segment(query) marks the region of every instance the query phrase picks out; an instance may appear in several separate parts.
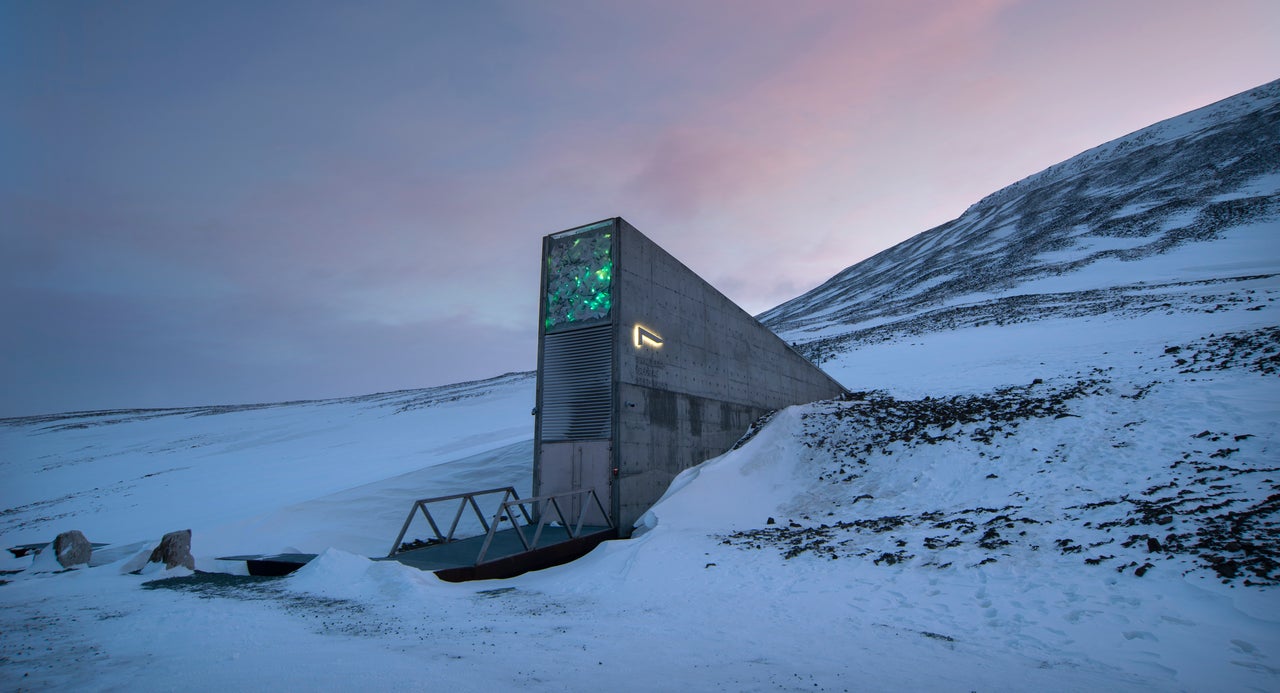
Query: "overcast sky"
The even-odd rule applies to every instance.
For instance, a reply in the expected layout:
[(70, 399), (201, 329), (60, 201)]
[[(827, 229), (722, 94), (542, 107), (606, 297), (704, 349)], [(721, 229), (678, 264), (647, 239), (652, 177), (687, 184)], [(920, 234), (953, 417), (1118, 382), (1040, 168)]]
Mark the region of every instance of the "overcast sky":
[(756, 2), (428, 2), (3, 2), (0, 16), (0, 417), (88, 409), (273, 401), (340, 396), (436, 385), (534, 368), (540, 237), (609, 216), (621, 215), (753, 314), (809, 290), (838, 271), (957, 215), (991, 192), (1102, 142), (1280, 77), (1280, 2), (1158, 1)]

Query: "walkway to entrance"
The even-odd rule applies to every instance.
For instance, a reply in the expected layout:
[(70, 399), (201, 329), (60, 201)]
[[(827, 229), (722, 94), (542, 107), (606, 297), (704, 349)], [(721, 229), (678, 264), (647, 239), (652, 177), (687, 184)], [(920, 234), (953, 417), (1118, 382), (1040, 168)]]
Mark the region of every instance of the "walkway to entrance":
[[(453, 581), (507, 577), (573, 560), (589, 551), (602, 541), (617, 536), (614, 525), (585, 524), (588, 515), (609, 523), (608, 515), (592, 487), (520, 500), (513, 486), (416, 500), (386, 559), (434, 572), (443, 579)], [(434, 537), (424, 542), (401, 544), (419, 511), (431, 527)], [(454, 535), (469, 508), (485, 533), (461, 539)], [(443, 532), (430, 508), (457, 502), (447, 532)], [(500, 499), (490, 520), (481, 509), (479, 499), (500, 495)]]
[[(420, 569), (434, 572), (442, 579), (453, 582), (511, 577), (522, 573), (565, 563), (584, 555), (601, 542), (618, 536), (613, 524), (585, 525), (586, 516), (609, 518), (593, 489), (582, 489), (520, 500), (513, 486), (423, 499), (415, 502), (388, 556), (373, 560), (392, 560)], [(272, 555), (223, 557), (219, 560), (244, 560), (252, 575), (285, 575), (298, 569), (314, 558), (316, 554), (278, 554)], [(434, 536), (428, 539), (402, 543), (419, 512), (426, 520)], [(447, 531), (443, 531), (432, 509), (457, 501)], [(456, 535), (465, 518), (478, 522), (484, 533), (460, 538)], [(499, 493), (499, 500), (492, 515), (487, 518), (480, 505), (489, 505)], [(474, 517), (465, 514), (469, 507)]]

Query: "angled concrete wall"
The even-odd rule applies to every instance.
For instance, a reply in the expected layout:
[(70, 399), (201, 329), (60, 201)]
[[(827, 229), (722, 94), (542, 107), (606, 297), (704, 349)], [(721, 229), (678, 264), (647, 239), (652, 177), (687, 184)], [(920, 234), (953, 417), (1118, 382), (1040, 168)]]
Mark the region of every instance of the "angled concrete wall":
[[(617, 399), (614, 441), (616, 468), (615, 516), (624, 533), (664, 492), (677, 473), (726, 451), (746, 432), (752, 422), (772, 409), (839, 396), (844, 388), (692, 271), (625, 221), (618, 218), (617, 289), (614, 324), (617, 331), (615, 395)], [(661, 344), (642, 333), (637, 345), (637, 328), (657, 336)]]
[[(752, 422), (772, 409), (839, 396), (845, 389), (739, 307), (620, 217), (546, 237), (544, 244), (534, 482), (536, 496), (587, 487), (596, 488), (623, 536), (628, 536), (635, 521), (657, 500), (679, 472), (724, 452), (746, 432)], [(600, 257), (607, 237), (612, 271), (612, 284), (594, 287), (610, 294), (611, 309), (595, 308), (569, 323), (564, 319), (570, 309), (548, 278), (550, 249), (578, 240)], [(598, 369), (606, 368), (610, 408), (604, 428), (594, 426), (599, 419)], [(603, 330), (612, 333), (612, 344), (606, 357), (596, 345)], [(593, 271), (581, 275), (596, 281), (600, 275)], [(559, 317), (547, 318), (551, 305)], [(562, 272), (555, 282), (566, 282)]]

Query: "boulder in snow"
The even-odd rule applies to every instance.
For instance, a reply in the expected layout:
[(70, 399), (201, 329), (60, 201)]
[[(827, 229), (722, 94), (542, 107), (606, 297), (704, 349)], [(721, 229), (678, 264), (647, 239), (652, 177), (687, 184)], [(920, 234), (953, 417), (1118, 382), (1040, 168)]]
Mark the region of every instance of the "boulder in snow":
[(148, 561), (150, 563), (164, 562), (166, 569), (182, 566), (194, 571), (194, 560), (190, 551), (192, 531), (189, 529), (169, 533), (163, 536), (161, 542), (152, 552)]
[(71, 530), (60, 534), (54, 539), (53, 546), (57, 561), (63, 568), (70, 568), (76, 566), (89, 564), (92, 552), (92, 546), (83, 533), (77, 530)]

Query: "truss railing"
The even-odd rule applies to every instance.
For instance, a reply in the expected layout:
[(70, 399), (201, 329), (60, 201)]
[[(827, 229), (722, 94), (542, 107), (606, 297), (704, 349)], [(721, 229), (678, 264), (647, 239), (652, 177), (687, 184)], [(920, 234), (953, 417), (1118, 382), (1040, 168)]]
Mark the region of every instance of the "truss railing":
[[(457, 540), (454, 535), (467, 507), (470, 506), (486, 534), (490, 534), (492, 526), (481, 510), (476, 500), (477, 497), (500, 493), (504, 494), (499, 503), (499, 511), (493, 518), (496, 523), (509, 498), (520, 499), (514, 487), (508, 486), (474, 492), (455, 494), (417, 500), (411, 509), (387, 557), (393, 556), (400, 551), (401, 544), (416, 514), (420, 509), (435, 535), (434, 543), (449, 543)], [(433, 504), (445, 502), (458, 499), (458, 505), (448, 529), (447, 533), (442, 533), (428, 506)], [(526, 516), (526, 521), (531, 522), (532, 518)]]
[[(483, 562), (496, 534), (504, 521), (509, 522), (525, 551), (538, 548), (546, 527), (557, 520), (570, 539), (581, 537), (590, 508), (594, 507), (610, 530), (614, 526), (593, 488), (582, 489), (521, 499), (513, 487), (502, 487), (482, 491), (441, 496), (415, 501), (388, 555), (392, 557), (400, 551), (401, 544), (417, 512), (421, 511), (435, 535), (434, 543), (449, 543), (460, 540), (454, 536), (460, 521), (469, 506), (485, 531), (485, 538), (476, 560), (477, 565)], [(428, 506), (457, 499), (458, 505), (447, 532), (442, 532)], [(503, 494), (491, 519), (487, 521), (476, 500), (477, 497), (499, 493)], [(587, 495), (577, 503), (577, 514), (567, 518), (560, 501)], [(526, 531), (533, 526), (532, 536), (526, 536)], [(524, 527), (518, 521), (518, 516), (524, 519)]]
[[(608, 528), (613, 529), (613, 524), (593, 488), (588, 488), (522, 499), (504, 500), (501, 504), (477, 558), (476, 564), (482, 563), (497, 530), (503, 519), (509, 520), (525, 551), (530, 551), (538, 547), (544, 529), (552, 519), (552, 515), (547, 511), (552, 510), (571, 540), (581, 537), (589, 507), (586, 497), (578, 504), (577, 516), (572, 523), (567, 520), (559, 502), (562, 499), (588, 495)], [(538, 519), (531, 539), (525, 536), (525, 532), (516, 521), (512, 508), (518, 507), (522, 516), (526, 519), (525, 530), (533, 523), (526, 506), (528, 504), (534, 504), (534, 514)]]

